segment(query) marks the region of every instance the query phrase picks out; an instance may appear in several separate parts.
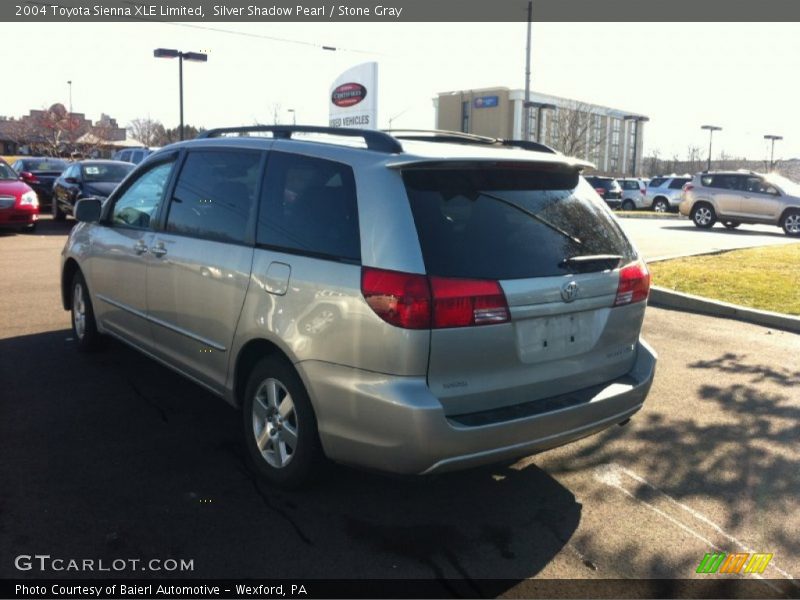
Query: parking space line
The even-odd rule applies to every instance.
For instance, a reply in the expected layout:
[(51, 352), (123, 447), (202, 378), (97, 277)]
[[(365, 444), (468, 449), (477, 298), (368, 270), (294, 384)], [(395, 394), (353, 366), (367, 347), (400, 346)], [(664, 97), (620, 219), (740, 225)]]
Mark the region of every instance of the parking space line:
[[(705, 537), (699, 532), (650, 503), (638, 497), (623, 485), (623, 476), (626, 476), (640, 484), (648, 487), (664, 498), (673, 505), (678, 507), (711, 528), (732, 543), (748, 553), (756, 553), (753, 549), (725, 531), (718, 525), (701, 513), (682, 503), (643, 478), (633, 471), (617, 463), (609, 463), (596, 468), (594, 474), (595, 479), (622, 492), (653, 511), (712, 548), (718, 551), (725, 551)], [(795, 587), (800, 587), (792, 574), (778, 567), (772, 560), (767, 567), (773, 569), (792, 582)], [(765, 579), (757, 574), (753, 574), (756, 578)]]

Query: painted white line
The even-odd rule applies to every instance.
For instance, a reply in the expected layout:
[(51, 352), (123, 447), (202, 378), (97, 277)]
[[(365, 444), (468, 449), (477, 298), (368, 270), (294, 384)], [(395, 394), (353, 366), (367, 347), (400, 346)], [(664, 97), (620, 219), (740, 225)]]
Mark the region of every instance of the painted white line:
[[(723, 551), (720, 547), (713, 543), (696, 531), (648, 502), (638, 498), (623, 486), (623, 475), (629, 477), (635, 481), (650, 488), (665, 498), (672, 504), (680, 508), (718, 533), (735, 545), (749, 553), (756, 553), (756, 551), (725, 531), (718, 525), (699, 512), (673, 498), (634, 472), (616, 463), (610, 463), (597, 468), (594, 475), (597, 480), (617, 489), (651, 509), (658, 514), (716, 550)], [(791, 581), (794, 586), (800, 587), (792, 574), (778, 567), (773, 560), (769, 563), (768, 567), (773, 569)], [(764, 579), (762, 575), (752, 574), (757, 578)]]

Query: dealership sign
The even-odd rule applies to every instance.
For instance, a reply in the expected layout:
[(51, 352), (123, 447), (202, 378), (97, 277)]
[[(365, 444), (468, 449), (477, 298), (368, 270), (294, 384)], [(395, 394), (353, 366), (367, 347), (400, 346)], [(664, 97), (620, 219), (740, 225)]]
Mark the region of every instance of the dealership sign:
[(473, 103), (474, 107), (478, 109), (483, 108), (488, 108), (497, 107), (499, 103), (499, 96), (482, 96), (474, 99)]
[(377, 129), (377, 80), (378, 66), (377, 62), (368, 62), (353, 67), (344, 72), (333, 82), (329, 96), (329, 119), (331, 127), (345, 127)]

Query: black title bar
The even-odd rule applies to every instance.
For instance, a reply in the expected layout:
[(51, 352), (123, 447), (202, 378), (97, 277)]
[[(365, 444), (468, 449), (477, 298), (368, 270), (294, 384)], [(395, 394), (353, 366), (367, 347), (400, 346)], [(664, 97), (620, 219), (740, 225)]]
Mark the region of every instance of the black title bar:
[[(311, 0), (4, 0), (0, 4), (0, 21), (15, 22), (147, 22), (170, 21), (195, 22), (266, 22), (271, 21), (322, 22), (519, 22), (527, 20), (527, 0)], [(788, 22), (800, 20), (800, 3), (793, 0), (672, 0), (533, 0), (533, 20), (539, 22)]]

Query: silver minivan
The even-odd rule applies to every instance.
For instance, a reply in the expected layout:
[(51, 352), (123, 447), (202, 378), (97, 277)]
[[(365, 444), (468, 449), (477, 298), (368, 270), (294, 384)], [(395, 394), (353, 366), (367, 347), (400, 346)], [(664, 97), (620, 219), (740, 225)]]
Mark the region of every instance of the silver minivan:
[(342, 463), (402, 474), (427, 474), (520, 457), (576, 440), (627, 420), (641, 408), (653, 380), (656, 355), (639, 336), (650, 286), (647, 268), (605, 204), (580, 176), (583, 163), (551, 152), (513, 148), (515, 142), (433, 134), (425, 141), (374, 131), (293, 126), (255, 127), (212, 130), (202, 138), (166, 147), (147, 158), (105, 201), (82, 199), (75, 210), (79, 223), (71, 232), (62, 254), (63, 306), (70, 311), (78, 349), (96, 349), (103, 335), (116, 337), (242, 409), (244, 440), (257, 471), (274, 483), (290, 486), (307, 480), (322, 456)]

